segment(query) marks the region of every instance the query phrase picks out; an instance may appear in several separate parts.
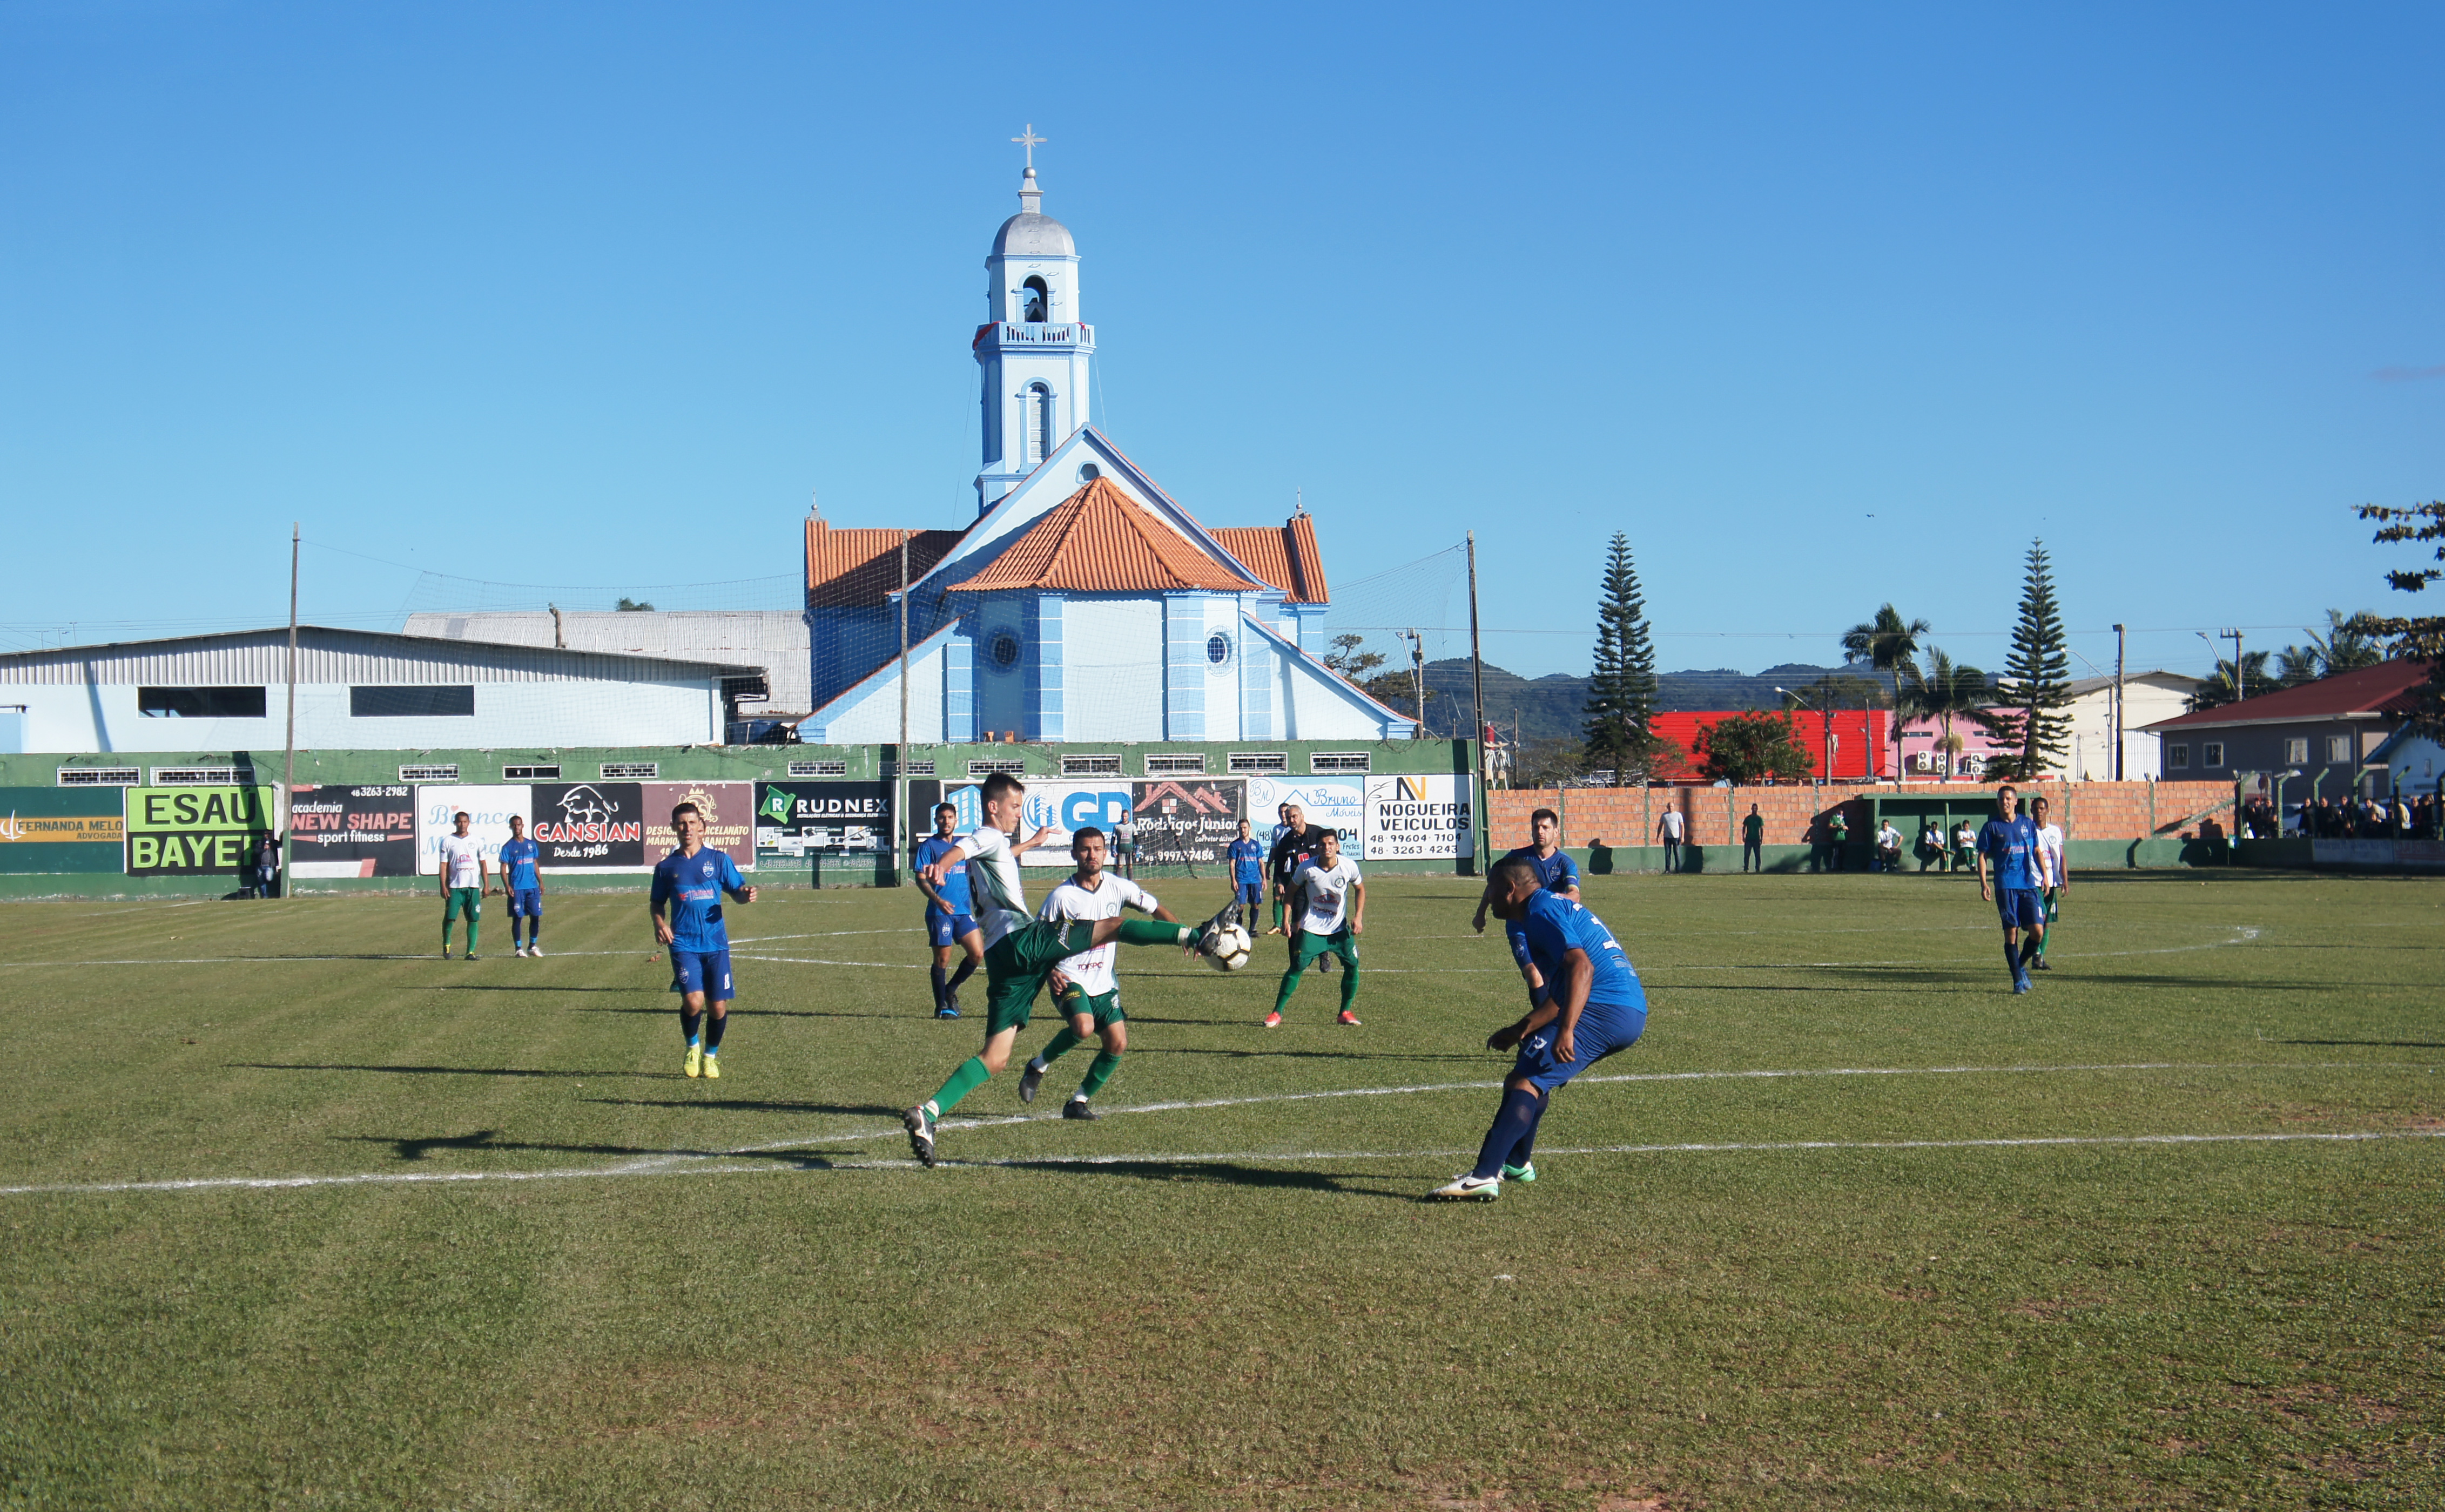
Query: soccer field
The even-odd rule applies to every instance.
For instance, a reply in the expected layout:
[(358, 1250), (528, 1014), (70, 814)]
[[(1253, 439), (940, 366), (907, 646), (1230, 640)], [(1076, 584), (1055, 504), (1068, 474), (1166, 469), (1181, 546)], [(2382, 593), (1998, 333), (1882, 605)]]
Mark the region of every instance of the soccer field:
[[(1417, 1201), (1473, 1159), (1508, 1060), (1481, 1047), (1523, 1003), (1501, 934), (1470, 935), (1471, 881), (1385, 877), (1371, 887), (1359, 1029), (1331, 1023), (1339, 979), (1310, 973), (1284, 1029), (1264, 1031), (1281, 942), (1235, 977), (1151, 949), (1122, 956), (1133, 1046), (1088, 1126), (1056, 1116), (1089, 1054), (1060, 1061), (1033, 1109), (997, 1077), (946, 1122), (941, 1169), (914, 1167), (896, 1117), (976, 1048), (979, 1022), (931, 1020), (913, 893), (778, 893), (730, 913), (741, 992), (716, 1083), (692, 1081), (641, 897), (552, 900), (543, 960), (514, 960), (495, 899), (477, 962), (437, 960), (436, 899), (15, 905), (0, 910), (0, 994), (17, 1029), (1, 1127), (0, 1503), (11, 1507), (1147, 1507), (2427, 1506), (2445, 1504), (2445, 1246), (2437, 1218), (2445, 1143), (2445, 882), (2148, 872), (2081, 878), (2037, 991), (2009, 996), (1993, 918), (1966, 879), (1930, 876), (1593, 878), (1588, 900), (1626, 945), (1652, 996), (1647, 1037), (1563, 1091), (1540, 1133), (1540, 1181), (1481, 1206)], [(1210, 883), (1157, 886), (1185, 917), (1223, 901)]]

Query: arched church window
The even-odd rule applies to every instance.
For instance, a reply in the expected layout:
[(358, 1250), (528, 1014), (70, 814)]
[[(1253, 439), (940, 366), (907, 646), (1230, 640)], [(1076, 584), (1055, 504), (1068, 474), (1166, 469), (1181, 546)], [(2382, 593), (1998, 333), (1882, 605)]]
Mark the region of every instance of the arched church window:
[(1078, 469), (1077, 477), (1082, 484), (1092, 482), (1100, 476), (1100, 467), (1095, 463), (1091, 461), (1082, 464)]
[(1049, 319), (1050, 298), (1048, 287), (1040, 276), (1031, 275), (1022, 284), (1022, 299), (1023, 320), (1028, 323), (1046, 323)]
[(1041, 383), (1031, 383), (1026, 392), (1027, 412), (1025, 419), (1027, 459), (1031, 464), (1042, 461), (1055, 447), (1054, 401), (1049, 386)]

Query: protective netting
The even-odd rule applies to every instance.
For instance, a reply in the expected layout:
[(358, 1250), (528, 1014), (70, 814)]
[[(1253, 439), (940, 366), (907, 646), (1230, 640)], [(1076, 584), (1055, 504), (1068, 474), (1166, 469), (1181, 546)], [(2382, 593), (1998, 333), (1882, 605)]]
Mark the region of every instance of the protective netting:
[(1412, 687), (1414, 663), (1425, 663), (1426, 725), (1430, 736), (1465, 735), (1468, 729), (1466, 549), (1464, 542), (1370, 576), (1334, 584), (1327, 624), (1336, 657), (1384, 701), (1407, 714), (1419, 708)]

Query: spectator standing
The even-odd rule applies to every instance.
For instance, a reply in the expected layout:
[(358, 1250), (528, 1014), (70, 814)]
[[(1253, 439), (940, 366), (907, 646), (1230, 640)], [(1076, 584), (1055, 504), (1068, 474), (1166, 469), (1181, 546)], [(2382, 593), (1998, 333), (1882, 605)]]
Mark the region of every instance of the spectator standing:
[(1134, 861), (1137, 854), (1137, 830), (1132, 813), (1124, 813), (1113, 826), (1113, 833), (1116, 844), (1120, 871), (1124, 878), (1133, 879)]
[(1764, 826), (1758, 804), (1754, 803), (1742, 824), (1743, 869), (1745, 875), (1753, 868), (1763, 874), (1762, 848)]
[(1844, 868), (1844, 851), (1847, 842), (1847, 819), (1839, 804), (1828, 815), (1827, 826), (1832, 869), (1838, 872)]
[(1684, 831), (1684, 817), (1677, 808), (1668, 807), (1657, 827), (1665, 851), (1664, 870), (1669, 873), (1680, 870), (1680, 853)]
[(270, 898), (275, 895), (279, 865), (279, 849), (276, 838), (267, 832), (255, 850), (252, 860), (252, 885), (245, 890), (250, 897)]

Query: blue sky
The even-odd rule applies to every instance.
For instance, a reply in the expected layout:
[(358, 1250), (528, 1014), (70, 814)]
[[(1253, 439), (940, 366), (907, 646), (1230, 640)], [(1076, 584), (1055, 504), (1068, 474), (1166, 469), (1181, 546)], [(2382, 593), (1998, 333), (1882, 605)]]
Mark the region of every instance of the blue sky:
[(1303, 488), (1337, 581), (1355, 582), (1480, 533), (1488, 659), (1528, 674), (1586, 670), (1602, 543), (1628, 532), (1668, 669), (1834, 660), (1833, 635), (1890, 598), (1966, 660), (2000, 663), (2028, 540), (2044, 537), (2081, 657), (2110, 666), (2113, 622), (2134, 625), (2133, 663), (2204, 669), (2197, 630), (2240, 624), (2269, 646), (2335, 607), (2380, 607), (2388, 557), (2349, 509), (2445, 496), (2445, 137), (2434, 123), (2445, 15), (2436, 6), (1334, 8), (292, 5), (11, 0), (0, 11), (0, 491), (14, 541), (0, 647), (282, 620), (289, 520), (305, 522), (307, 619), (376, 625), (449, 594), (418, 573), (625, 589), (792, 574), (810, 489), (837, 524), (960, 525), (972, 515), (981, 256), (1016, 189), (1020, 125), (1035, 122), (1047, 206), (1077, 233), (1106, 431), (1210, 525), (1277, 521)]

